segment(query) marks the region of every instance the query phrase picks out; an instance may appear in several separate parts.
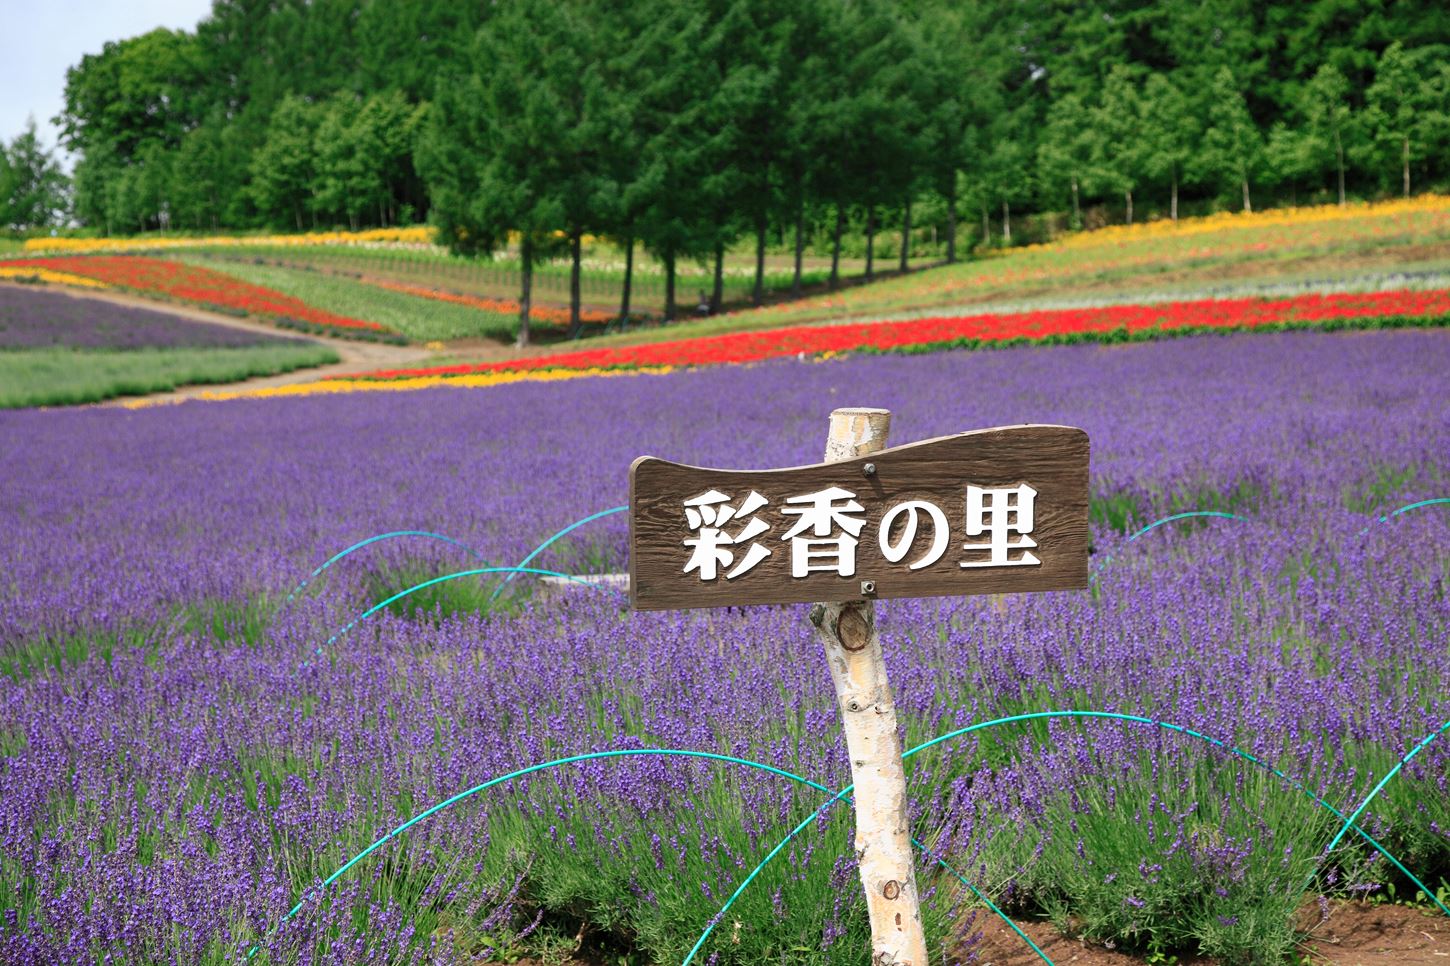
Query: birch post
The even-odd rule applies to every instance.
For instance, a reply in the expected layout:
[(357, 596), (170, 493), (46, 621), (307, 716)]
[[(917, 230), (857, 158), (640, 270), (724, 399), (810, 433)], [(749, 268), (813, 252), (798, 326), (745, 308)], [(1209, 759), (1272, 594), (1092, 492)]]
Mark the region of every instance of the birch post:
[[(815, 604), (809, 615), (825, 651), (842, 718), (855, 788), (856, 833), (855, 847), (870, 917), (873, 966), (928, 966), (911, 845), (901, 741), (894, 702), (875, 625), (874, 602), (865, 599)], [(848, 408), (832, 411), (824, 461), (836, 462), (874, 453), (886, 448), (891, 412), (879, 409)]]

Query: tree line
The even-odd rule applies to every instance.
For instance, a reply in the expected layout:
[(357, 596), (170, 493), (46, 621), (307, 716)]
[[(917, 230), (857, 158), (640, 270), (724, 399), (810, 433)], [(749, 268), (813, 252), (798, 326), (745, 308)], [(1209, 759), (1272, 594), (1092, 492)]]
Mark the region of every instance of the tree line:
[(1064, 210), (1077, 226), (1087, 204), (1105, 205), (1131, 222), (1146, 204), (1173, 218), (1182, 204), (1245, 207), (1268, 202), (1409, 193), (1450, 179), (1450, 7), (1421, 0), (1099, 0), (1067, 5), (1044, 0), (502, 0), (489, 4), (363, 0), (220, 0), (194, 33), (162, 30), (108, 45), (67, 72), (63, 142), (76, 153), (73, 216), (108, 233), (167, 228), (366, 226), (432, 221), (455, 251), (484, 256), (512, 244), (521, 260), (526, 327), (530, 267), (540, 258), (573, 255), (576, 267), (585, 235), (618, 240), (629, 263), (641, 247), (665, 264), (671, 307), (675, 266), (682, 258), (716, 265), (715, 304), (724, 252), (747, 238), (756, 250), (756, 301), (762, 299), (765, 249), (783, 242), (800, 262), (806, 239), (824, 234), (837, 261), (845, 233), (863, 237), (868, 275), (876, 270), (875, 238), (890, 225), (905, 269), (915, 219), (929, 218), (955, 260), (961, 219), (981, 220), (972, 240), (1011, 242), (1013, 214)]

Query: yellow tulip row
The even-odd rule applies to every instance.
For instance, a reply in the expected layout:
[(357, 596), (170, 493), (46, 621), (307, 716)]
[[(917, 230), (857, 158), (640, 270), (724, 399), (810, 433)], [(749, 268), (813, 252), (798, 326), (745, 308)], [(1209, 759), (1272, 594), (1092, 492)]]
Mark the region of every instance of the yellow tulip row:
[(23, 248), (28, 253), (80, 253), (197, 248), (201, 247), (298, 246), (388, 244), (433, 244), (434, 230), (426, 225), (402, 228), (385, 228), (354, 232), (333, 231), (292, 234), (257, 235), (234, 235), (118, 238), (84, 238), (44, 237), (28, 239)]
[(56, 271), (50, 269), (13, 266), (0, 266), (0, 279), (11, 279), (23, 281), (37, 281), (54, 284), (60, 284), (88, 288), (104, 289), (110, 287), (104, 282), (69, 273)]
[[(289, 397), (356, 392), (382, 392), (419, 390), (441, 386), (473, 388), (528, 381), (557, 381), (588, 377), (618, 376), (667, 373), (673, 370), (672, 365), (631, 369), (553, 369), (487, 372), (460, 376), (428, 376), (387, 381), (335, 379), (253, 389), (208, 391), (191, 398), (209, 401)], [(127, 408), (137, 409), (162, 404), (156, 400), (142, 398), (120, 404)]]
[(1176, 223), (1169, 220), (1160, 220), (1129, 225), (1118, 225), (1076, 234), (1051, 242), (1011, 249), (1012, 253), (1037, 250), (1046, 251), (1112, 245), (1161, 237), (1184, 237), (1229, 230), (1318, 224), (1352, 221), (1370, 218), (1381, 219), (1420, 213), (1450, 212), (1450, 195), (1432, 195), (1374, 203), (1357, 203), (1272, 209), (1254, 212), (1221, 212), (1207, 216), (1182, 219)]

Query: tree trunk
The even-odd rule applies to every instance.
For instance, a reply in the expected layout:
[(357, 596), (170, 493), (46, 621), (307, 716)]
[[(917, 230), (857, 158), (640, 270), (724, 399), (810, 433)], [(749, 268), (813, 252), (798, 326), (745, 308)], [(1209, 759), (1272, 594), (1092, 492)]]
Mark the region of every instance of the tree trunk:
[(530, 343), (529, 316), (530, 312), (533, 265), (533, 246), (531, 238), (525, 233), (521, 240), (520, 257), (521, 289), (519, 323), (519, 329), (516, 344), (519, 348), (527, 347)]
[(956, 212), (957, 197), (955, 171), (954, 171), (948, 193), (947, 230), (947, 264), (956, 263), (957, 210)]
[(901, 252), (899, 262), (899, 270), (902, 275), (908, 271), (911, 230), (911, 199), (908, 195), (904, 205)]
[(1345, 177), (1344, 154), (1340, 135), (1336, 131), (1335, 138), (1337, 161), (1338, 187), (1338, 204), (1342, 207), (1346, 204), (1345, 191)]
[(714, 252), (713, 286), (710, 307), (712, 315), (719, 314), (723, 307), (723, 261), (725, 246), (723, 240), (717, 240)]
[(1082, 225), (1079, 196), (1079, 184), (1077, 176), (1073, 175), (1071, 179), (1071, 191), (1073, 211), (1072, 222), (1072, 228), (1075, 230), (1080, 230)]
[(829, 288), (834, 291), (839, 285), (839, 265), (841, 245), (845, 222), (845, 214), (842, 205), (838, 203), (836, 207), (836, 216), (833, 239), (832, 260), (829, 281)]
[(983, 200), (981, 209), (982, 215), (983, 244), (990, 247), (990, 223), (987, 205)]
[(1003, 213), (1003, 222), (1004, 230), (1003, 232), (1004, 246), (1010, 247), (1012, 243), (1010, 216), (1010, 206), (1008, 201), (1004, 199), (1002, 203)]
[(866, 254), (865, 277), (868, 281), (872, 279), (874, 266), (874, 247), (875, 213), (874, 205), (868, 207), (866, 230)]
[(581, 280), (582, 229), (576, 229), (571, 233), (570, 315), (568, 339), (577, 339), (582, 333), (582, 325), (580, 308), (581, 296), (580, 284)]
[(1179, 193), (1176, 163), (1172, 168), (1171, 207), (1171, 219), (1175, 224), (1178, 220), (1178, 197)]
[(1410, 168), (1410, 141), (1408, 136), (1405, 136), (1402, 141), (1402, 163), (1403, 185), (1403, 197), (1408, 198), (1410, 194), (1411, 185)]
[[(871, 925), (871, 963), (930, 966), (919, 909), (902, 752), (902, 737), (875, 621), (874, 603), (870, 599), (815, 604), (809, 614), (823, 648), (839, 707), (855, 790), (856, 832), (854, 847)], [(832, 412), (825, 461), (834, 462), (877, 453), (886, 446), (890, 416), (885, 410), (839, 409)]]
[(1133, 201), (1131, 189), (1125, 189), (1126, 217), (1126, 224), (1131, 225), (1133, 222)]
[(672, 250), (665, 257), (666, 276), (665, 297), (664, 318), (667, 323), (675, 319), (675, 255)]
[(792, 285), (792, 296), (799, 297), (802, 286), (802, 271), (804, 240), (803, 232), (804, 210), (804, 198), (798, 200), (795, 223), (794, 271)]
[(301, 212), (294, 202), (294, 214), (297, 231), (300, 232), (303, 230), (303, 221)]
[(631, 237), (626, 240), (626, 261), (619, 315), (621, 325), (627, 325), (629, 316), (631, 294), (633, 263), (634, 239)]
[(761, 213), (757, 218), (756, 229), (756, 256), (755, 277), (752, 298), (752, 304), (757, 307), (763, 305), (766, 236), (768, 227), (765, 215)]
[(1242, 184), (1243, 210), (1251, 213), (1252, 211), (1249, 183), (1246, 177), (1243, 177)]

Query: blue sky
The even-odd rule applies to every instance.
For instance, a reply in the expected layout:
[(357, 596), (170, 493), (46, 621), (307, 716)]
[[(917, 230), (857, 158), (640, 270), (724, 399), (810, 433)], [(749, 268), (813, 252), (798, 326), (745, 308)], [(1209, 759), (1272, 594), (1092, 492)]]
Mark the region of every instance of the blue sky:
[(0, 0), (0, 111), (0, 139), (9, 141), (23, 130), (28, 115), (34, 115), (43, 141), (54, 147), (58, 132), (49, 120), (62, 110), (65, 72), (87, 53), (99, 53), (105, 42), (139, 35), (159, 26), (190, 29), (212, 9), (210, 0)]

